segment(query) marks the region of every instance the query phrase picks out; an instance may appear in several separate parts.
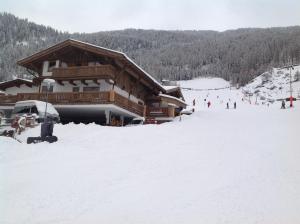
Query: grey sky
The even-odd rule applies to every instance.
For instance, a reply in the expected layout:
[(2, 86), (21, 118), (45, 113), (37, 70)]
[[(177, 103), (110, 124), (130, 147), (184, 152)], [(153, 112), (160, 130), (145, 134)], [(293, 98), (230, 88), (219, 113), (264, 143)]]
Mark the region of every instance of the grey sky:
[(218, 30), (220, 31), (245, 27), (264, 27), (285, 26), (300, 25), (300, 0), (192, 0), (86, 0), (0, 0), (0, 12), (4, 11), (12, 13), (21, 18), (27, 18), (35, 23), (47, 25), (59, 30), (73, 32), (93, 32), (105, 30), (113, 30), (129, 28), (176, 30)]

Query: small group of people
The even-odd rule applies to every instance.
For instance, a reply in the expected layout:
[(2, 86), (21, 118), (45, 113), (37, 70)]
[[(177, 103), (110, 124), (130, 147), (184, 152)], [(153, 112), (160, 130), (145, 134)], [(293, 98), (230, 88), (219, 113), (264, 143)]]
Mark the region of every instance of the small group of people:
[[(204, 105), (208, 104), (207, 105), (208, 109), (211, 105), (211, 102), (206, 100), (206, 97), (204, 100)], [(207, 101), (207, 102), (206, 103), (206, 101)]]
[[(210, 108), (212, 104), (211, 101), (210, 101), (205, 98), (204, 101), (204, 106), (208, 105), (206, 106), (209, 108)], [(236, 109), (237, 108), (237, 104), (235, 101), (233, 104), (233, 108)], [(229, 109), (229, 102), (227, 102), (226, 105), (226, 109)], [(195, 106), (196, 102), (195, 98), (193, 101), (193, 106)], [(223, 103), (223, 100), (221, 100), (221, 103)], [(230, 98), (229, 101), (231, 101)], [(219, 99), (219, 96), (218, 97)]]
[[(286, 104), (284, 98), (281, 102), (281, 109), (286, 109)], [(293, 99), (290, 98), (289, 102), (290, 102), (289, 106), (290, 108), (293, 107)]]
[[(235, 110), (237, 107), (237, 106), (236, 102), (234, 102), (233, 107)], [(226, 107), (226, 109), (229, 109), (229, 102), (227, 102)]]

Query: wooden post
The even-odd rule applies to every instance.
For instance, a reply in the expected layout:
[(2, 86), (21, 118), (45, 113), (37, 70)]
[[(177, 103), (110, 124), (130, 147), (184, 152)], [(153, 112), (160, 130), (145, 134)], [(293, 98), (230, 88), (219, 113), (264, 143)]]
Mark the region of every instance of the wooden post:
[(110, 102), (114, 102), (115, 100), (115, 94), (114, 90), (110, 90), (109, 96), (109, 100)]
[(105, 110), (105, 111), (106, 125), (110, 125), (110, 120), (111, 114), (109, 110)]
[(143, 110), (143, 117), (146, 118), (146, 112), (147, 108), (145, 104)]
[(124, 117), (125, 116), (121, 115), (120, 114), (121, 126), (124, 126)]
[(175, 108), (173, 106), (169, 106), (168, 109), (168, 116), (171, 117), (175, 117)]

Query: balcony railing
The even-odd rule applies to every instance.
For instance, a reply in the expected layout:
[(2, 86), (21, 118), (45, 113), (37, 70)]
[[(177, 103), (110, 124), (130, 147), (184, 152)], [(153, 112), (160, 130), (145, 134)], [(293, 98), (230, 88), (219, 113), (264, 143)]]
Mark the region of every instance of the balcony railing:
[[(48, 93), (48, 101), (54, 105), (70, 105), (91, 104), (113, 104), (127, 110), (140, 116), (144, 116), (144, 106), (140, 105), (117, 93), (113, 91), (108, 91), (104, 92), (66, 92)], [(0, 96), (0, 104), (13, 104), (18, 101), (29, 100), (36, 100), (45, 101), (47, 96), (46, 97), (46, 93), (20, 93), (14, 96)]]
[(87, 77), (102, 77), (109, 78), (113, 79), (116, 73), (116, 69), (111, 65), (100, 65), (96, 66), (78, 66), (74, 67), (58, 68), (53, 68), (52, 73), (52, 77), (55, 78), (74, 78), (78, 77), (82, 78)]
[(141, 116), (144, 116), (144, 106), (138, 104), (132, 101), (127, 98), (124, 97), (117, 93), (114, 93), (114, 103), (118, 106), (130, 111), (137, 114)]
[(169, 117), (169, 115), (168, 108), (152, 107), (148, 107), (147, 110), (146, 114), (148, 118), (149, 117)]

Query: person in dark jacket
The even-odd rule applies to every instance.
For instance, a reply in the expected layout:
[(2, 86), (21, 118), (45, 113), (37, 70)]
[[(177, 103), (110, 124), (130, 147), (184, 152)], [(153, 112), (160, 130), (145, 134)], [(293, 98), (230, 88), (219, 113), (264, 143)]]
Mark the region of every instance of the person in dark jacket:
[(229, 109), (229, 103), (227, 101), (226, 105), (226, 109)]
[(281, 109), (285, 109), (285, 102), (286, 101), (282, 100)]
[(209, 100), (207, 104), (209, 109), (210, 105), (211, 107), (211, 102)]
[(236, 102), (234, 102), (234, 109), (236, 109)]

